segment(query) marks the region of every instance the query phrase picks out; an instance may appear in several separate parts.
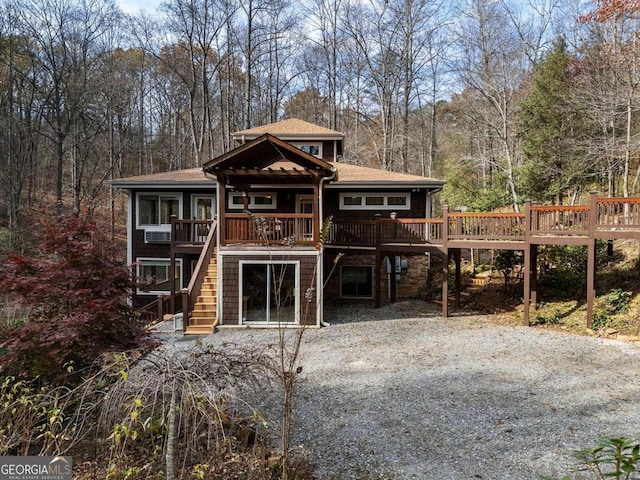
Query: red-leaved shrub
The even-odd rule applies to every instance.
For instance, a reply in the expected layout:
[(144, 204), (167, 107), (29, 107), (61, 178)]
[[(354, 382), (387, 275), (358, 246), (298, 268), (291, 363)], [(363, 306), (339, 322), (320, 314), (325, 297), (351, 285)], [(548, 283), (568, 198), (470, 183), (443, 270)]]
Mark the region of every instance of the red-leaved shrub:
[(30, 313), (23, 326), (17, 327), (3, 326), (0, 332), (0, 368), (2, 373), (34, 378), (38, 376), (49, 380), (68, 381), (69, 365), (76, 372), (89, 366), (105, 352), (130, 350), (150, 345), (142, 325), (127, 302), (127, 298), (135, 284), (129, 268), (113, 259), (108, 241), (104, 233), (109, 229), (99, 227), (89, 216), (67, 216), (43, 221), (37, 235), (40, 241), (40, 251), (37, 257), (28, 257), (12, 254), (0, 269), (0, 289), (27, 307)]

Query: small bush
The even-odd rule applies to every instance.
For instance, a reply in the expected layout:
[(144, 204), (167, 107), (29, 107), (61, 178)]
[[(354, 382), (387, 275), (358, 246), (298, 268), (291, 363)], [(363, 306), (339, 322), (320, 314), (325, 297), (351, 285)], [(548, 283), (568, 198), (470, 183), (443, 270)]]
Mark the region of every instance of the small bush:
[(630, 293), (619, 288), (617, 288), (610, 291), (604, 298), (604, 302), (609, 311), (614, 314), (626, 313), (629, 309), (631, 297)]
[(554, 309), (550, 314), (537, 313), (534, 317), (534, 323), (542, 325), (555, 325), (562, 324), (563, 320), (561, 314), (561, 313), (558, 309)]

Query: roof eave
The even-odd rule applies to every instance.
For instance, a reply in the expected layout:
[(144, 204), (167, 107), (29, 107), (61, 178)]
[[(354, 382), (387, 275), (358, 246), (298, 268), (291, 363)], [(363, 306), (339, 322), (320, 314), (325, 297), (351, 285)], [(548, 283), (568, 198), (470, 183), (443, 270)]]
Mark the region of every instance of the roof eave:
[(156, 181), (146, 182), (142, 181), (134, 182), (128, 182), (115, 180), (109, 183), (114, 187), (123, 190), (140, 189), (149, 189), (168, 188), (173, 187), (183, 189), (210, 188), (218, 182), (214, 179), (209, 180), (189, 182), (187, 181)]
[(438, 180), (422, 181), (395, 181), (391, 180), (383, 181), (370, 181), (337, 181), (326, 185), (326, 188), (333, 189), (349, 188), (362, 189), (376, 187), (401, 188), (427, 188), (436, 190), (440, 190), (446, 182)]

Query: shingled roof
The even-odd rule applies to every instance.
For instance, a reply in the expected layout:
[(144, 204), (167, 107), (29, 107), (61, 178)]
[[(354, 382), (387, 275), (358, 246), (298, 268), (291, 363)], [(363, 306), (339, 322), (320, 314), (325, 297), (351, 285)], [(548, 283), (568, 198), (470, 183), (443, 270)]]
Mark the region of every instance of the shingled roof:
[(182, 187), (215, 187), (216, 179), (212, 176), (207, 176), (201, 168), (186, 169), (129, 177), (114, 180), (110, 182), (114, 187), (121, 188), (150, 188), (171, 186)]
[(444, 180), (403, 173), (389, 171), (373, 168), (336, 162), (331, 163), (337, 170), (337, 182), (333, 182), (327, 185), (328, 188), (344, 188), (345, 186), (365, 188), (369, 186), (385, 185), (390, 186), (395, 185), (405, 187), (409, 186), (424, 187), (428, 186), (437, 187), (441, 187), (445, 182)]
[(285, 120), (257, 127), (236, 132), (232, 136), (237, 140), (250, 140), (258, 137), (266, 133), (276, 136), (283, 139), (299, 138), (312, 139), (320, 138), (325, 139), (335, 139), (340, 140), (344, 138), (344, 134), (340, 132), (304, 121), (296, 118), (291, 118)]

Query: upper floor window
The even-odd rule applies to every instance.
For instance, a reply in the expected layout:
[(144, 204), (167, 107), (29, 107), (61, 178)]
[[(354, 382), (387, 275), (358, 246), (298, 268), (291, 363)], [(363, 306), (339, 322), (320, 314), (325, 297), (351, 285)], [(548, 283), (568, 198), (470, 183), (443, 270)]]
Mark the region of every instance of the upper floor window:
[[(256, 193), (252, 192), (247, 194), (248, 196), (248, 209), (277, 209), (277, 197), (275, 193), (271, 192), (264, 192)], [(231, 192), (229, 195), (229, 209), (244, 209), (244, 200), (242, 192)]]
[(159, 194), (139, 193), (137, 199), (137, 222), (138, 226), (146, 226), (169, 225), (171, 222), (171, 216), (175, 216), (179, 217), (181, 198), (179, 194)]
[(347, 210), (408, 210), (411, 208), (410, 193), (340, 193), (340, 209)]
[(294, 146), (307, 153), (317, 158), (322, 159), (322, 143), (300, 142), (291, 142)]

